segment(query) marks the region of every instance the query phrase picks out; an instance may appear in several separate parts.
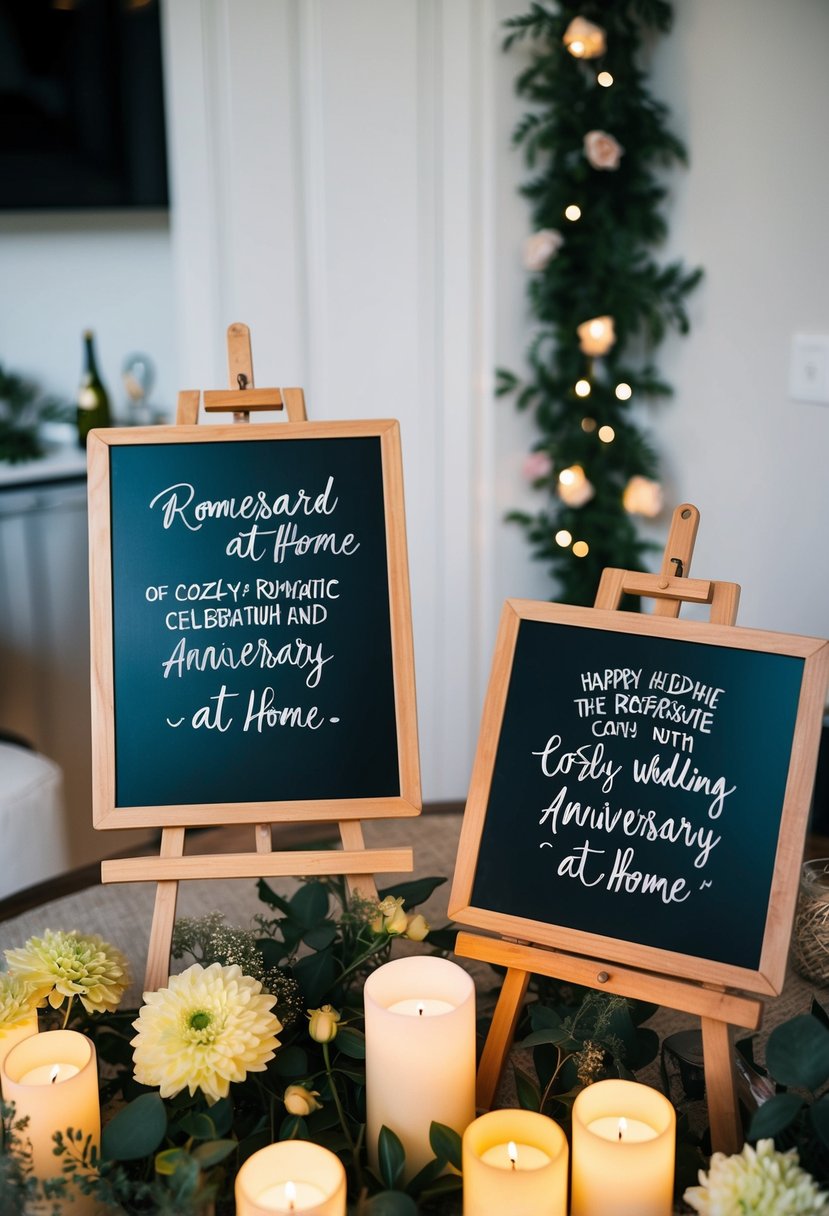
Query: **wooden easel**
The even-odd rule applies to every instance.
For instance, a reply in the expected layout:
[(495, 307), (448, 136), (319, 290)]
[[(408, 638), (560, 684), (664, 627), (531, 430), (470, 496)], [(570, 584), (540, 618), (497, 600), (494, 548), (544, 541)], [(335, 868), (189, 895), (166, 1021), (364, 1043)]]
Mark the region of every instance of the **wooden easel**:
[[(460, 932), (455, 947), (458, 955), (504, 967), (507, 971), (480, 1062), (477, 1086), (477, 1107), (486, 1110), (491, 1107), (512, 1042), (532, 972), (627, 997), (653, 1002), (701, 1017), (706, 1087), (713, 1150), (729, 1153), (739, 1151), (743, 1140), (737, 1100), (733, 1048), (730, 1032), (731, 1025), (757, 1030), (761, 1022), (763, 1006), (759, 999), (729, 992), (722, 986), (699, 984), (510, 939), (496, 939)], [(692, 504), (681, 504), (674, 513), (660, 572), (654, 575), (611, 568), (604, 570), (593, 607), (616, 611), (624, 594), (654, 598), (656, 615), (677, 618), (682, 602), (711, 605), (710, 619), (713, 624), (734, 625), (739, 601), (739, 585), (687, 578), (699, 523), (699, 511)]]
[[(180, 880), (202, 878), (239, 878), (343, 874), (350, 894), (360, 893), (366, 899), (377, 899), (376, 872), (412, 872), (413, 866), (412, 848), (366, 849), (361, 822), (357, 817), (337, 820), (343, 850), (324, 850), (273, 852), (271, 822), (254, 824), (255, 852), (248, 853), (184, 857), (185, 826), (162, 827), (159, 857), (104, 861), (101, 868), (101, 883), (132, 881), (157, 881), (157, 887), (145, 978), (145, 990), (155, 990), (167, 983), (179, 884)], [(235, 322), (227, 330), (229, 389), (203, 392), (204, 410), (209, 413), (232, 411), (234, 423), (249, 423), (251, 412), (286, 409), (290, 424), (308, 421), (302, 388), (255, 389), (249, 326)], [(201, 391), (189, 390), (178, 394), (176, 425), (197, 425)]]

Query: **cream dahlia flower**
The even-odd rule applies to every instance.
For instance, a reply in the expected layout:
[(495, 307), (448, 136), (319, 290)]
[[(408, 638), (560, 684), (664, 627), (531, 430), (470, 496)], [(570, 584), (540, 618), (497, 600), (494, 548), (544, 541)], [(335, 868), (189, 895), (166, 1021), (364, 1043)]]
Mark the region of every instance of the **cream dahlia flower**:
[(277, 1035), (283, 1026), (271, 1011), (277, 997), (263, 991), (261, 982), (242, 974), (241, 968), (214, 963), (206, 968), (197, 963), (170, 979), (168, 987), (144, 994), (145, 1003), (132, 1027), (139, 1033), (133, 1038), (135, 1079), (142, 1084), (159, 1088), (162, 1099), (174, 1096), (187, 1087), (192, 1096), (199, 1088), (211, 1103), (227, 1096), (230, 1082), (243, 1081), (247, 1073), (263, 1071), (279, 1045)]
[(5, 1031), (29, 1018), (35, 1008), (35, 995), (30, 986), (18, 976), (0, 972), (0, 1033)]
[(813, 1178), (800, 1167), (797, 1152), (793, 1149), (783, 1153), (775, 1150), (773, 1139), (759, 1140), (755, 1148), (747, 1144), (740, 1153), (729, 1156), (718, 1152), (712, 1156), (708, 1173), (699, 1171), (700, 1186), (686, 1189), (683, 1200), (702, 1216), (730, 1216), (734, 1213), (750, 1213), (754, 1216), (821, 1216), (829, 1212), (829, 1197), (819, 1190)]
[(6, 950), (5, 955), (10, 971), (30, 987), (37, 1004), (59, 1008), (67, 997), (70, 1005), (77, 996), (87, 1012), (110, 1012), (116, 1009), (126, 988), (130, 984), (129, 966), (126, 958), (119, 950), (96, 935), (80, 935), (76, 930), (68, 933), (46, 930), (41, 938), (31, 937), (22, 948)]

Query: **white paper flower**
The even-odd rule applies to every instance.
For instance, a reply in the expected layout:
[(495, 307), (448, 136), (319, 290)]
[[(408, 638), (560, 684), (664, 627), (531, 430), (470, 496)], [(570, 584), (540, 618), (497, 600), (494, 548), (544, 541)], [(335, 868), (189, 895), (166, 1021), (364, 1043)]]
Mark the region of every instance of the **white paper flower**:
[(584, 137), (584, 150), (587, 160), (594, 169), (601, 170), (614, 170), (618, 169), (621, 157), (624, 153), (624, 149), (613, 136), (601, 130), (596, 129), (588, 132)]
[(564, 240), (562, 234), (556, 230), (548, 229), (543, 229), (534, 233), (527, 238), (524, 244), (523, 258), (526, 269), (533, 272), (543, 271), (558, 252)]
[(576, 58), (594, 58), (604, 54), (606, 47), (606, 37), (605, 30), (601, 27), (581, 16), (575, 16), (569, 24), (563, 36), (563, 42), (570, 54)]
[(584, 505), (594, 497), (595, 488), (587, 478), (582, 467), (578, 465), (574, 465), (562, 470), (559, 476), (557, 491), (560, 499), (568, 506), (578, 508)]
[(616, 340), (613, 316), (603, 315), (586, 320), (577, 327), (580, 349), (587, 355), (596, 357), (606, 354), (614, 344)]
[(823, 1216), (829, 1212), (829, 1196), (819, 1190), (813, 1178), (800, 1167), (797, 1152), (793, 1149), (785, 1153), (775, 1151), (773, 1139), (759, 1140), (755, 1149), (747, 1143), (741, 1153), (729, 1156), (716, 1152), (711, 1159), (708, 1172), (699, 1171), (699, 1186), (686, 1189), (683, 1199), (701, 1216), (739, 1216), (744, 1213), (759, 1216)]
[(640, 515), (650, 518), (657, 516), (663, 508), (664, 500), (663, 491), (660, 483), (640, 475), (634, 475), (628, 482), (623, 493), (623, 506), (628, 513)]

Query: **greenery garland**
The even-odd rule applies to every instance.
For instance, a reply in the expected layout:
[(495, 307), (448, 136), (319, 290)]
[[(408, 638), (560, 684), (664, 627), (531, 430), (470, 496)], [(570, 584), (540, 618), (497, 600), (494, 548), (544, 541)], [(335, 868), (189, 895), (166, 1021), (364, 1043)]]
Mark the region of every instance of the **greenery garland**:
[(672, 325), (685, 334), (689, 326), (684, 300), (701, 279), (701, 269), (687, 271), (679, 261), (660, 268), (648, 251), (665, 237), (666, 225), (659, 208), (667, 193), (656, 170), (687, 158), (682, 143), (666, 129), (666, 108), (649, 94), (641, 65), (643, 47), (670, 28), (673, 10), (667, 0), (563, 0), (552, 8), (533, 2), (528, 13), (506, 20), (505, 51), (521, 39), (532, 39), (533, 63), (517, 78), (517, 93), (532, 105), (512, 134), (533, 174), (520, 189), (530, 203), (535, 231), (525, 245), (529, 303), (537, 325), (528, 351), (528, 378), (498, 369), (498, 394), (515, 393), (518, 409), (532, 411), (541, 433), (524, 471), (546, 498), (537, 514), (515, 511), (508, 518), (523, 525), (535, 557), (549, 563), (564, 602), (591, 604), (603, 567), (642, 568), (649, 545), (639, 537), (633, 515), (655, 516), (662, 507), (656, 454), (632, 415), (637, 402), (672, 393), (652, 363), (652, 351)]

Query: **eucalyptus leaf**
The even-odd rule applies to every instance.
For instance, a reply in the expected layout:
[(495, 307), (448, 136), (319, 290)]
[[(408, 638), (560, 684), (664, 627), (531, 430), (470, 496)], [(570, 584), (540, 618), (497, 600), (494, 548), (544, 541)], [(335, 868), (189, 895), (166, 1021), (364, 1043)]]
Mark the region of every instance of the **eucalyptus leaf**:
[(320, 951), (300, 958), (293, 968), (293, 975), (301, 988), (308, 1007), (313, 1008), (324, 1003), (336, 981), (338, 972), (336, 961), (329, 951)]
[(328, 914), (329, 904), (328, 890), (321, 882), (309, 882), (302, 885), (289, 902), (290, 916), (298, 921), (305, 928), (309, 928), (325, 918)]
[(520, 1041), (519, 1046), (523, 1048), (529, 1048), (547, 1044), (561, 1045), (568, 1044), (571, 1050), (581, 1046), (573, 1040), (569, 1031), (562, 1027), (551, 1027), (534, 1031)]
[(302, 935), (302, 941), (313, 950), (322, 950), (332, 945), (337, 935), (337, 926), (330, 920), (313, 926)]
[(519, 1104), (522, 1109), (534, 1111), (539, 1111), (541, 1106), (541, 1092), (534, 1080), (524, 1071), (515, 1065), (513, 1071)]
[(825, 1148), (829, 1148), (829, 1096), (824, 1095), (811, 1106), (809, 1112), (811, 1122), (819, 1139)]
[(803, 1097), (790, 1093), (782, 1093), (772, 1097), (760, 1106), (752, 1115), (748, 1130), (748, 1139), (753, 1140), (776, 1137), (790, 1125), (804, 1105)]
[(366, 1040), (364, 1034), (352, 1027), (344, 1026), (339, 1029), (336, 1039), (336, 1045), (344, 1054), (354, 1059), (365, 1059), (366, 1053)]
[(368, 1216), (417, 1216), (418, 1210), (417, 1205), (410, 1196), (400, 1191), (389, 1190), (378, 1193), (367, 1202), (366, 1209)]
[(200, 1140), (209, 1140), (216, 1137), (217, 1133), (215, 1125), (211, 1117), (202, 1112), (190, 1111), (176, 1121), (176, 1127), (182, 1131), (189, 1137)]
[(218, 1139), (211, 1141), (207, 1141), (197, 1146), (193, 1151), (192, 1155), (198, 1162), (201, 1170), (207, 1170), (220, 1163), (238, 1148), (237, 1141), (229, 1139)]
[(216, 1134), (220, 1138), (226, 1136), (233, 1126), (234, 1107), (231, 1099), (227, 1097), (219, 1100), (210, 1107), (210, 1117), (214, 1125)]
[(269, 906), (274, 908), (286, 915), (291, 915), (291, 908), (288, 902), (274, 891), (266, 881), (260, 878), (257, 884), (257, 890), (258, 898)]
[(766, 1048), (766, 1065), (773, 1078), (782, 1085), (802, 1087), (812, 1091), (817, 1090), (829, 1077), (829, 1029), (809, 1013), (796, 1017), (775, 1028), (770, 1035)]
[(454, 1166), (459, 1171), (462, 1167), (462, 1144), (460, 1135), (453, 1128), (433, 1120), (430, 1125), (429, 1136), (430, 1145), (435, 1157)]
[(280, 1125), (279, 1132), (279, 1141), (295, 1139), (308, 1139), (308, 1129), (305, 1121), (301, 1116), (287, 1115)]
[(157, 1173), (166, 1176), (172, 1176), (180, 1170), (186, 1170), (190, 1158), (189, 1154), (180, 1148), (170, 1148), (157, 1154), (155, 1158), (155, 1169)]
[(157, 1092), (142, 1094), (117, 1113), (102, 1130), (101, 1157), (106, 1160), (123, 1161), (135, 1160), (152, 1155), (162, 1142), (167, 1130), (167, 1113), (163, 1102)]
[(390, 1190), (394, 1190), (402, 1176), (405, 1165), (405, 1151), (399, 1137), (384, 1124), (380, 1131), (378, 1141), (378, 1155), (380, 1172), (383, 1183)]

